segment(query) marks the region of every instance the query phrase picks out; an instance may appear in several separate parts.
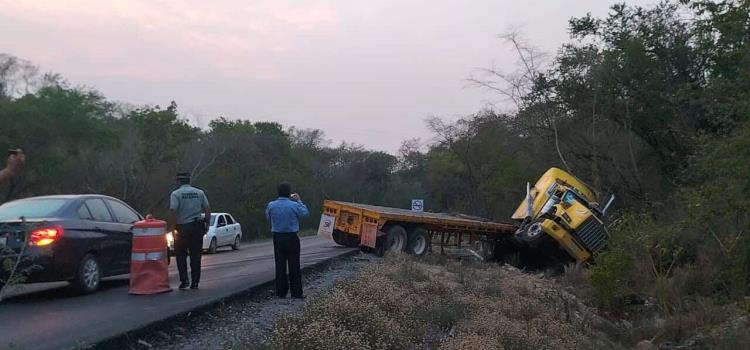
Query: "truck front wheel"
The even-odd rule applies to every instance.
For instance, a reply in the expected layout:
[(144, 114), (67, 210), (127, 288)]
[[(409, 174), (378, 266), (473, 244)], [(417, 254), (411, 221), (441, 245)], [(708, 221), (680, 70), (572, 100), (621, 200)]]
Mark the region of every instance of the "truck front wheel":
[(522, 240), (530, 246), (535, 247), (539, 245), (544, 240), (545, 233), (540, 222), (535, 222), (530, 225), (523, 231), (521, 236)]
[(423, 228), (417, 228), (408, 234), (408, 252), (413, 255), (417, 256), (421, 256), (426, 254), (429, 250), (430, 244), (430, 236)]
[(390, 227), (387, 231), (386, 242), (386, 249), (389, 251), (393, 251), (402, 252), (406, 250), (407, 246), (407, 235), (406, 231), (401, 225), (395, 225)]

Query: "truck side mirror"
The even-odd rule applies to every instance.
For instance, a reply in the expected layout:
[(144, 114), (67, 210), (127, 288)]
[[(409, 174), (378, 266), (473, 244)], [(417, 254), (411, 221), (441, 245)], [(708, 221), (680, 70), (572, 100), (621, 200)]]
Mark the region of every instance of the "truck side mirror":
[(607, 210), (609, 209), (615, 198), (615, 196), (613, 193), (605, 206), (602, 210), (602, 214), (603, 216), (606, 215)]

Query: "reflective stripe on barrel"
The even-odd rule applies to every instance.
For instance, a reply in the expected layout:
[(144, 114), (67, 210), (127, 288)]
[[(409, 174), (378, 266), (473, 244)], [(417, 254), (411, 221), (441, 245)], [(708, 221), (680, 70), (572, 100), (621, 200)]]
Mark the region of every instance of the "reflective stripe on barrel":
[(154, 236), (163, 235), (167, 232), (165, 232), (165, 227), (160, 227), (158, 228), (134, 228), (132, 232), (134, 236)]
[(132, 261), (156, 261), (164, 259), (167, 259), (168, 255), (166, 251), (165, 251), (160, 252), (138, 253), (132, 253), (131, 256)]

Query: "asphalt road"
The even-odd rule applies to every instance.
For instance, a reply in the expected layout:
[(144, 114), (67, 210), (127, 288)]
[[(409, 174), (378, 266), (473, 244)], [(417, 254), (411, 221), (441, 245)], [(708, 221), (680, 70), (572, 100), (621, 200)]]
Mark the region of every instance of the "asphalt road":
[[(220, 250), (217, 254), (204, 256), (200, 290), (176, 291), (178, 279), (174, 261), (170, 267), (170, 279), (175, 290), (169, 293), (146, 296), (129, 295), (127, 275), (102, 281), (101, 289), (92, 295), (82, 296), (71, 295), (58, 288), (65, 283), (25, 286), (24, 291), (0, 303), (0, 349), (64, 349), (98, 342), (211, 303), (274, 279), (273, 247), (271, 242), (243, 246), (240, 251)], [(315, 236), (302, 238), (302, 266), (309, 266), (348, 253), (353, 250), (338, 246), (330, 240)]]

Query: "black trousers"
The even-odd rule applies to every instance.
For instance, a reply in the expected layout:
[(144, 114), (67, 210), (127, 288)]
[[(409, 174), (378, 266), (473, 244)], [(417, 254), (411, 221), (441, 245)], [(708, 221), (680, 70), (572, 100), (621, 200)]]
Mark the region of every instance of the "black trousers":
[(180, 281), (185, 282), (189, 281), (187, 273), (187, 257), (190, 256), (190, 270), (192, 283), (197, 285), (200, 281), (201, 269), (201, 259), (203, 240), (203, 236), (205, 233), (205, 227), (203, 221), (199, 221), (188, 224), (177, 225), (177, 234), (175, 237), (175, 255)]
[(300, 241), (296, 232), (292, 233), (273, 233), (273, 239), (276, 275), (275, 281), (277, 297), (286, 297), (291, 286), (291, 297), (303, 297), (301, 272), (300, 263)]

